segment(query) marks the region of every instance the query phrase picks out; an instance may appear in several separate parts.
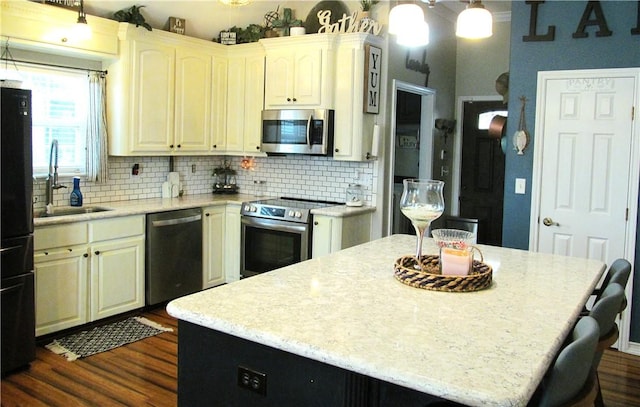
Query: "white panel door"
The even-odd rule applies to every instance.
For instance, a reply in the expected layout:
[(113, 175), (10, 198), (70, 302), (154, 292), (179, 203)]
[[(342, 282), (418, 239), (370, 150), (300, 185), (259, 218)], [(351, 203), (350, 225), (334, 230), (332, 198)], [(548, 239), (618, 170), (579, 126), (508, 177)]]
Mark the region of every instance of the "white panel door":
[(539, 134), (543, 136), (540, 206), (538, 224), (538, 251), (578, 257), (598, 259), (608, 264), (618, 257), (624, 257), (626, 236), (631, 153), (632, 113), (635, 79), (631, 77), (591, 77), (563, 79), (550, 79), (545, 82), (545, 97), (543, 109), (544, 125)]

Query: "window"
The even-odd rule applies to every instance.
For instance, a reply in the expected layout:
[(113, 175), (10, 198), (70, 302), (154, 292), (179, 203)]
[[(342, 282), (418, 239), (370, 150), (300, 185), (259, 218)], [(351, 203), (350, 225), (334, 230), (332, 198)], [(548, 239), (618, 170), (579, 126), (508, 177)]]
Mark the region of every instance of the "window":
[(33, 169), (34, 175), (42, 176), (48, 173), (51, 144), (52, 140), (58, 140), (58, 174), (63, 175), (84, 175), (86, 171), (86, 152), (87, 112), (89, 90), (86, 72), (21, 65), (19, 69), (23, 80), (23, 87), (32, 90), (32, 133)]

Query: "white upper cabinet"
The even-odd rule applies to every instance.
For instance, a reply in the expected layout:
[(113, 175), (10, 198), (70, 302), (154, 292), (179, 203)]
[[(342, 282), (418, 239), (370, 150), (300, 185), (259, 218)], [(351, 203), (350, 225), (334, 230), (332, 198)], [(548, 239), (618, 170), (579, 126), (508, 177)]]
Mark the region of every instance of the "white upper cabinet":
[(329, 34), (310, 34), (310, 35), (264, 39), (260, 40), (266, 51), (266, 57), (264, 103), (266, 109), (299, 108), (333, 108), (333, 96), (335, 69), (334, 60), (334, 43), (337, 36)]
[(78, 15), (76, 11), (30, 1), (0, 1), (0, 32), (8, 41), (8, 45), (12, 48), (21, 48), (33, 51), (63, 55), (93, 60), (113, 59), (118, 53), (118, 41), (117, 37), (118, 25), (116, 21), (91, 15), (85, 16), (92, 31), (91, 39), (80, 39), (74, 38), (73, 31)]
[(209, 135), (211, 131), (211, 114), (210, 116), (212, 97), (212, 56), (199, 50), (184, 47), (176, 49), (175, 120), (174, 150), (182, 152), (204, 152), (209, 148)]
[(213, 147), (230, 155), (262, 155), (260, 148), (261, 124), (261, 114), (263, 107), (264, 83), (264, 48), (257, 43), (233, 45), (229, 47), (228, 61), (229, 65), (227, 81), (227, 121), (226, 138), (219, 138)]
[(225, 131), (226, 115), (226, 91), (219, 92), (219, 81), (223, 78), (226, 90), (226, 48), (221, 45), (158, 30), (150, 31), (123, 22), (120, 27), (120, 58), (109, 66), (108, 115), (110, 132), (109, 153), (113, 155), (160, 155), (209, 154), (212, 137)]
[[(340, 35), (336, 53), (335, 106), (334, 141), (334, 151), (333, 156), (335, 160), (350, 161), (365, 161), (371, 158), (372, 141), (375, 122), (378, 115), (364, 113), (364, 99), (365, 91), (364, 87), (366, 48), (368, 44), (382, 48), (382, 41), (380, 37), (362, 33)], [(378, 85), (385, 83), (383, 78), (378, 78)]]
[[(130, 67), (132, 76), (129, 89), (130, 93), (131, 107), (128, 112), (123, 112), (123, 116), (130, 113), (128, 129), (120, 129), (130, 132), (131, 152), (138, 153), (148, 153), (152, 152), (167, 153), (172, 149), (174, 138), (173, 125), (174, 121), (175, 55), (175, 50), (171, 47), (141, 40), (130, 42), (129, 55), (132, 67)], [(110, 107), (114, 110), (119, 108), (118, 104), (112, 103)], [(118, 132), (114, 138), (118, 137)]]

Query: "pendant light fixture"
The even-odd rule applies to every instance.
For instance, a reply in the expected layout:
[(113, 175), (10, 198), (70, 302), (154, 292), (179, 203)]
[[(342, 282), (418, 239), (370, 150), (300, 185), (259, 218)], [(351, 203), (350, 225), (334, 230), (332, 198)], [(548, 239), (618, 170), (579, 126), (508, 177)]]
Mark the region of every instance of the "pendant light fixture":
[(424, 14), (421, 7), (415, 4), (409, 3), (397, 4), (392, 8), (389, 14), (389, 26), (388, 33), (396, 35), (396, 42), (400, 45), (412, 47), (427, 45), (429, 41), (429, 27), (424, 18)]
[(458, 15), (456, 29), (456, 36), (469, 39), (480, 39), (492, 36), (492, 15), (484, 6), (481, 2), (481, 0), (470, 0), (469, 4), (465, 10)]
[(246, 5), (250, 3), (250, 0), (219, 0), (220, 2), (221, 3), (228, 6), (242, 6)]
[(84, 9), (83, 0), (80, 0), (77, 22), (73, 28), (73, 38), (76, 40), (89, 40), (92, 36), (92, 32), (91, 28), (88, 24), (86, 19), (86, 15)]

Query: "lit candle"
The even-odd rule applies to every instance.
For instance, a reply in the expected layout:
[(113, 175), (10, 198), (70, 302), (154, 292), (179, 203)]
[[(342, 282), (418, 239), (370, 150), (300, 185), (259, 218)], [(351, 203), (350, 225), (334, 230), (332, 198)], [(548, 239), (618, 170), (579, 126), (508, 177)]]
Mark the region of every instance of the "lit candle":
[(442, 247), (440, 251), (441, 273), (444, 275), (461, 275), (465, 276), (469, 274), (471, 256), (470, 255), (471, 252), (465, 249), (460, 250), (446, 247)]

